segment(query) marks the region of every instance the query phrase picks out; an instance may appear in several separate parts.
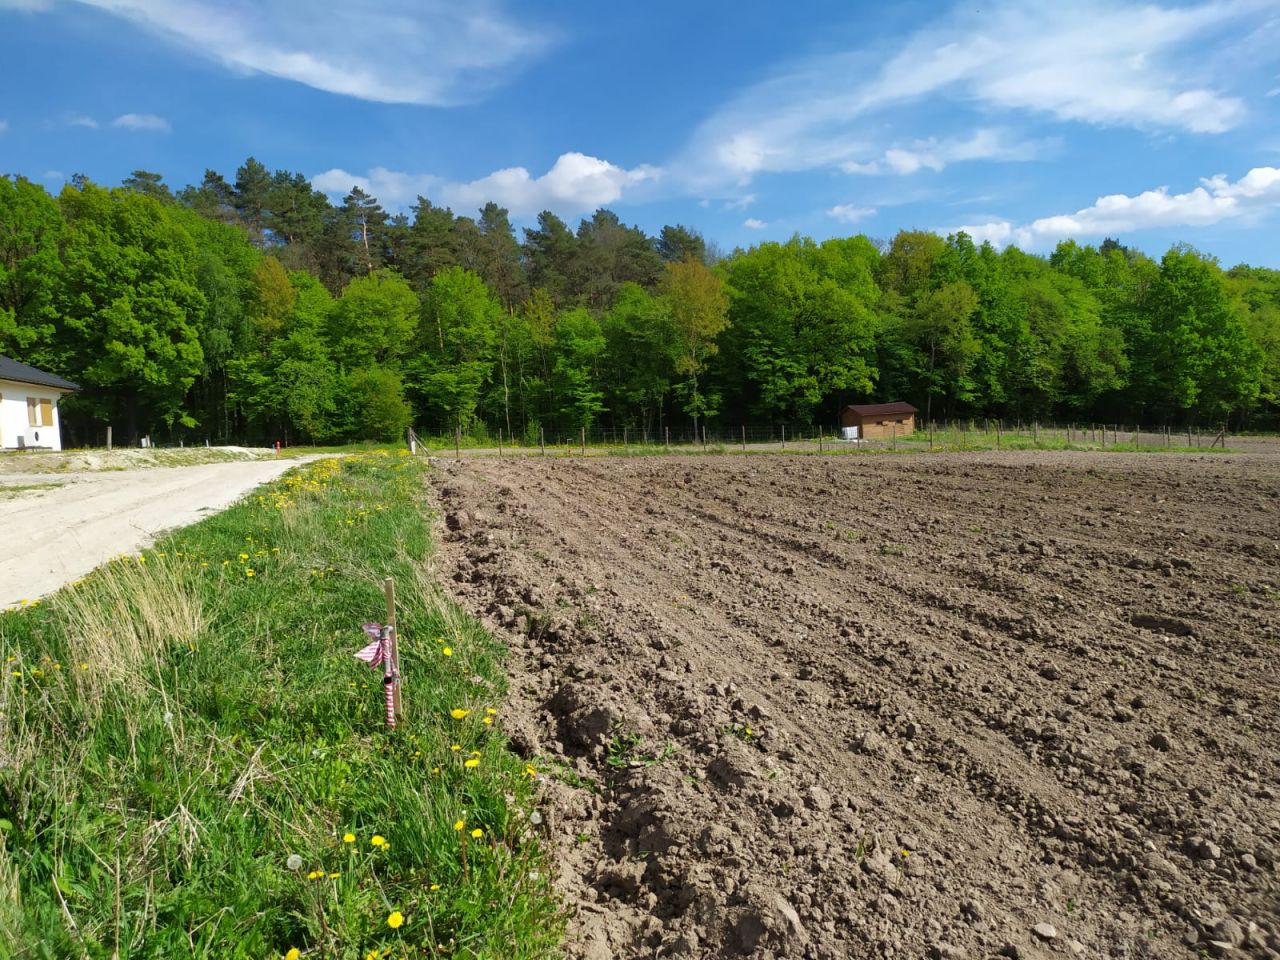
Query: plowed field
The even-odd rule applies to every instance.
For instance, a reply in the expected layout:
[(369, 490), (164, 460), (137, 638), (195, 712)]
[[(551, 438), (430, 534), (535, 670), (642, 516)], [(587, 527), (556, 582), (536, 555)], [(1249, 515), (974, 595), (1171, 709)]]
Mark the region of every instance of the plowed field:
[(581, 957), (1115, 957), (1280, 956), (1280, 458), (1262, 448), (1241, 456), (1026, 453), (918, 456), (737, 456), (498, 460), (440, 463), (434, 479), (444, 526), (440, 571), (459, 601), (510, 638), (514, 746), (534, 760), (545, 788), (544, 823), (574, 915), (570, 955)]

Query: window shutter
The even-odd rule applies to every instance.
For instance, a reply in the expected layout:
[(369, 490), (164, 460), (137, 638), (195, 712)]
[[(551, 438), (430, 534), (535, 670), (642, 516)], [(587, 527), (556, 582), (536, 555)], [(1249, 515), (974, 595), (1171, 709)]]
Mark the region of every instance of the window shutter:
[(40, 401), (41, 421), (41, 426), (51, 427), (53, 424), (53, 408), (52, 401), (48, 399), (43, 399)]

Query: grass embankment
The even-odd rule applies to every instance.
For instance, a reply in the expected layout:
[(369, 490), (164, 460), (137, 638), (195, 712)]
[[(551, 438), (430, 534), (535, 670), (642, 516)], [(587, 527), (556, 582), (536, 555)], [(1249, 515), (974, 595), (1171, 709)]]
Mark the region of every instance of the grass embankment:
[[(506, 750), (500, 731), (503, 688), (493, 639), (442, 599), (423, 569), (431, 547), (421, 498), (423, 466), (407, 457), (376, 453), (305, 465), (224, 513), (175, 534), (140, 556), (119, 559), (44, 602), (0, 619), (0, 957), (236, 958), (413, 956), (540, 957), (555, 951), (561, 921), (527, 816), (534, 771)], [(396, 577), (408, 721), (391, 734), (384, 728), (381, 677), (351, 655), (367, 641), (360, 626), (385, 615), (381, 578)]]

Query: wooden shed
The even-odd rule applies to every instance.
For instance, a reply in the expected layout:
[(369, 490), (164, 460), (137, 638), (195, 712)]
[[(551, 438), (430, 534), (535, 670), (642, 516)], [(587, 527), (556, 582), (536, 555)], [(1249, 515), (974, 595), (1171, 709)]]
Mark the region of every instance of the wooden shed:
[(914, 432), (916, 408), (909, 403), (901, 402), (879, 404), (858, 404), (846, 406), (841, 413), (841, 425), (845, 428), (857, 427), (857, 437), (861, 439), (874, 439), (906, 436)]

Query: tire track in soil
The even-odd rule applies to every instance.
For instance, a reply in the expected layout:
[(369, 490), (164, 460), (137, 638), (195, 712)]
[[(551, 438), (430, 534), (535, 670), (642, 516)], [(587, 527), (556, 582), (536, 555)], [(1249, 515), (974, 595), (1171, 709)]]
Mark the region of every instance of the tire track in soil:
[[(434, 485), (447, 526), (440, 559), (457, 600), (511, 639), (512, 743), (527, 755), (553, 759), (563, 774), (543, 777), (547, 829), (574, 916), (572, 956), (949, 957), (1280, 955), (1275, 868), (1280, 832), (1275, 678), (1280, 636), (1280, 460), (1270, 454), (1228, 459), (1166, 456), (982, 454), (927, 457), (693, 457), (444, 463)], [(641, 741), (620, 755), (621, 737)]]

